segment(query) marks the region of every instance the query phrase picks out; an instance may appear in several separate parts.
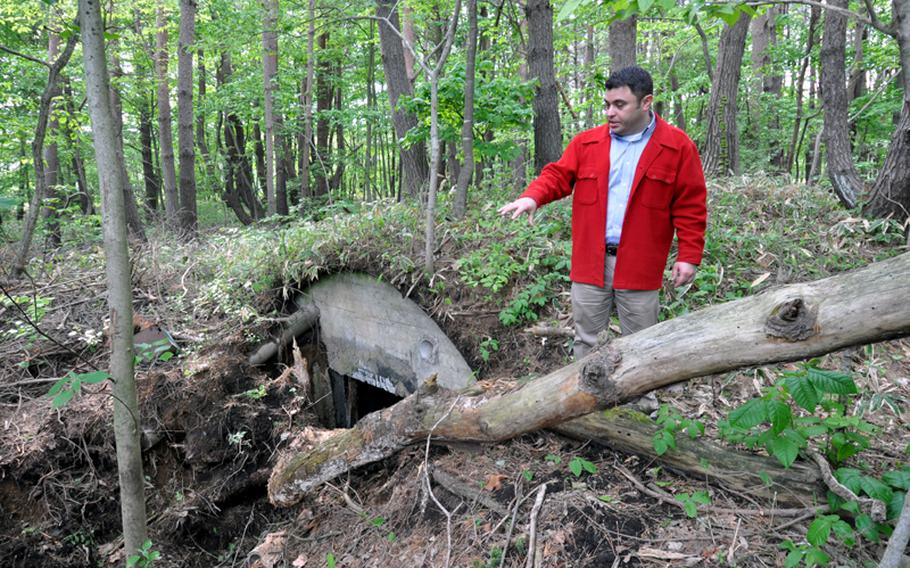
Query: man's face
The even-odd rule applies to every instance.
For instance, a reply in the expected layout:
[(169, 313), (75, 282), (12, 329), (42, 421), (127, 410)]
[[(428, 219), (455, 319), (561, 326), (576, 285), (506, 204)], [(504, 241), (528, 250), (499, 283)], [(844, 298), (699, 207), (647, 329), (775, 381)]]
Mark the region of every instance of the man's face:
[(650, 122), (650, 107), (653, 99), (652, 95), (646, 95), (639, 101), (627, 85), (606, 91), (605, 100), (608, 121), (611, 132), (621, 136), (638, 133), (644, 130)]

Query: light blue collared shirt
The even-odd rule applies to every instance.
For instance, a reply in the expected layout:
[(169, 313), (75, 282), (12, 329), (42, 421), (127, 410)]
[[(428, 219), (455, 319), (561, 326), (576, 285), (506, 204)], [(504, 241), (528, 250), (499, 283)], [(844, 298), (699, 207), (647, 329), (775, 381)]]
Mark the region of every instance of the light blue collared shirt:
[(652, 111), (650, 124), (640, 133), (624, 136), (611, 133), (610, 165), (608, 203), (606, 225), (606, 243), (611, 244), (619, 244), (624, 216), (628, 203), (636, 169), (640, 158), (655, 128), (656, 118)]

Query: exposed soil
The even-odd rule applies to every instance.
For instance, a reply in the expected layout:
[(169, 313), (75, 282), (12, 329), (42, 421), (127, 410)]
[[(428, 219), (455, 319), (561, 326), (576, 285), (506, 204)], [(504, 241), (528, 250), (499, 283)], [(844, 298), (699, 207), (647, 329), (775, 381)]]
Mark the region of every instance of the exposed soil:
[[(140, 365), (138, 372), (151, 541), (162, 557), (154, 566), (343, 566), (384, 567), (455, 566), (464, 567), (525, 566), (532, 538), (536, 540), (537, 566), (780, 566), (787, 553), (778, 546), (785, 539), (802, 542), (812, 513), (797, 519), (707, 512), (691, 518), (680, 508), (640, 492), (626, 475), (675, 495), (705, 490), (713, 506), (734, 511), (773, 507), (661, 468), (652, 457), (630, 456), (540, 431), (499, 445), (416, 446), (320, 488), (295, 507), (279, 510), (268, 503), (265, 485), (280, 450), (325, 436), (307, 396), (306, 376), (289, 359), (260, 369), (247, 366), (247, 356), (277, 321), (227, 325), (221, 320), (185, 322), (192, 302), (174, 303), (188, 291), (179, 273), (167, 275), (138, 270), (134, 278), (139, 330), (160, 324), (169, 329), (182, 350), (175, 359)], [(49, 273), (9, 291), (13, 294), (55, 296), (59, 304), (40, 320), (47, 337), (33, 334), (0, 339), (0, 565), (14, 567), (102, 566), (122, 564), (111, 406), (107, 385), (86, 386), (63, 410), (52, 409), (47, 378), (105, 366), (104, 307), (102, 272), (88, 270), (79, 274)], [(446, 302), (428, 290), (428, 283), (389, 279), (428, 311), (490, 385), (506, 388), (564, 365), (569, 358), (568, 342), (497, 328), (500, 355), (486, 360), (478, 351), (478, 340), (498, 325), (497, 313), (479, 289), (462, 288)], [(905, 462), (908, 417), (881, 402), (910, 400), (910, 340), (898, 340), (826, 356), (821, 364), (853, 372), (873, 410), (865, 417), (881, 428), (864, 460), (872, 472)], [(704, 420), (712, 437), (729, 408), (759, 393), (784, 366), (753, 369), (692, 381), (684, 389), (658, 394), (685, 416)], [(862, 543), (853, 548), (829, 547), (839, 565), (858, 565), (879, 558), (881, 545)], [(567, 322), (568, 301), (559, 302), (544, 317), (560, 326)], [(593, 471), (574, 476), (567, 465), (576, 457), (591, 463)], [(274, 294), (263, 297), (263, 314), (283, 303)], [(68, 330), (99, 335), (96, 344), (68, 336)], [(308, 346), (309, 367), (320, 361), (317, 344)], [(543, 484), (546, 490), (533, 522), (535, 501)], [(454, 278), (451, 266), (438, 274)]]

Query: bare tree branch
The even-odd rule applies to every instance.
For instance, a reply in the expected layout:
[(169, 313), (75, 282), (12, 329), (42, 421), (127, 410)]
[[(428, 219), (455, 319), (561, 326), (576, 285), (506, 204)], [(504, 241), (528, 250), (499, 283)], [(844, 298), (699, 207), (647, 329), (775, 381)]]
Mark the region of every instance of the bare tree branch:
[(32, 62), (37, 63), (46, 67), (51, 67), (51, 64), (43, 60), (22, 53), (7, 47), (3, 45), (0, 45), (0, 51), (2, 51), (14, 55)]

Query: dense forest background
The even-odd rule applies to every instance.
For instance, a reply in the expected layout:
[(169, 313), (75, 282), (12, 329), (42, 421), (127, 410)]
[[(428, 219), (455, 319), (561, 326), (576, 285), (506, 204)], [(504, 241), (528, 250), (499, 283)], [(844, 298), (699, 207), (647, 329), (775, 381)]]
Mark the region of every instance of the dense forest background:
[[(656, 83), (656, 111), (697, 141), (709, 177), (752, 173), (829, 185), (848, 208), (865, 202), (867, 214), (907, 218), (906, 120), (901, 122), (907, 72), (902, 72), (901, 44), (906, 42), (906, 2), (703, 3), (643, 0), (546, 2), (462, 2), (245, 3), (106, 2), (102, 5), (112, 101), (129, 184), (126, 200), (130, 231), (141, 238), (146, 223), (168, 220), (170, 228), (192, 235), (199, 223), (251, 222), (269, 215), (304, 212), (327, 202), (420, 198), (432, 209), (438, 189), (451, 196), (456, 215), (463, 214), (465, 194), (491, 187), (522, 187), (544, 164), (557, 158), (570, 136), (603, 120), (602, 85), (611, 68), (637, 62), (651, 71)], [(57, 243), (95, 212), (100, 198), (72, 3), (6, 2), (0, 8), (0, 98), (5, 118), (0, 125), (0, 207), (8, 232), (13, 214), (26, 223), (7, 237), (30, 241), (36, 204), (44, 207), (39, 219)], [(29, 256), (23, 245), (19, 269)]]
[[(447, 522), (447, 547), (435, 544), (440, 520), (404, 508), (431, 495), (430, 451), (405, 453), (353, 478), (364, 499), (329, 484), (299, 516), (267, 505), (265, 485), (280, 447), (317, 443), (335, 424), (315, 420), (305, 375), (328, 376), (317, 338), (283, 359), (258, 367), (247, 354), (282, 331), (295, 295), (327, 273), (358, 270), (389, 282), (420, 305), (461, 348), (490, 398), (520, 389), (569, 362), (568, 260), (569, 204), (550, 206), (534, 225), (504, 222), (497, 213), (580, 131), (603, 123), (603, 84), (612, 69), (638, 63), (655, 78), (655, 110), (697, 142), (709, 184), (709, 220), (704, 261), (692, 286), (661, 290), (661, 319), (868, 265), (887, 289), (854, 327), (871, 331), (849, 344), (907, 335), (905, 322), (876, 336), (875, 306), (906, 306), (906, 259), (906, 247), (910, 214), (910, 0), (723, 2), (696, 0), (455, 0), (258, 2), (133, 0), (0, 1), (0, 424), (0, 517), (0, 555), (26, 565), (63, 566), (117, 562), (134, 553), (144, 567), (155, 561), (151, 538), (174, 566), (235, 565), (249, 532), (265, 535), (274, 522), (315, 537), (300, 539), (297, 561), (335, 566), (334, 552), (345, 550), (345, 565), (448, 565), (453, 549), (459, 563), (492, 567), (504, 523), (483, 525), (474, 503), (452, 539), (452, 513), (436, 501)], [(604, 525), (580, 521), (568, 529), (554, 506), (548, 525), (558, 564), (620, 562), (610, 534), (633, 535), (639, 561), (653, 554), (646, 546), (682, 539), (690, 558), (726, 558), (726, 564), (789, 566), (876, 560), (896, 518), (910, 519), (910, 466), (906, 465), (907, 342), (897, 340), (843, 351), (796, 365), (771, 365), (698, 379), (687, 393), (661, 405), (641, 448), (648, 464), (573, 445), (549, 433), (488, 449), (487, 460), (451, 453), (441, 460), (477, 481), (497, 469), (483, 491), (495, 492), (510, 475), (512, 523), (529, 495), (519, 498), (521, 486), (545, 474), (563, 496), (572, 492)], [(813, 478), (795, 517), (769, 532), (763, 510), (746, 513), (753, 551), (737, 550), (741, 515), (698, 529), (731, 541), (708, 551), (685, 534), (698, 512), (726, 515), (743, 505), (737, 490), (713, 494), (731, 507), (707, 510), (709, 487), (676, 481), (675, 494), (648, 493), (635, 476), (649, 476), (678, 433), (701, 434), (709, 434), (765, 451), (785, 466), (828, 467), (850, 490), (840, 503)], [(533, 556), (533, 522), (512, 548), (511, 566)], [(851, 498), (863, 493), (887, 506), (887, 517), (861, 514)], [(563, 474), (562, 455), (575, 479), (587, 472), (590, 492)], [(513, 535), (510, 527), (496, 562), (502, 566)], [(150, 352), (135, 334), (155, 337)]]

